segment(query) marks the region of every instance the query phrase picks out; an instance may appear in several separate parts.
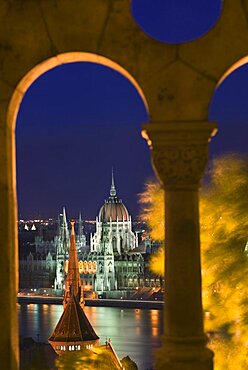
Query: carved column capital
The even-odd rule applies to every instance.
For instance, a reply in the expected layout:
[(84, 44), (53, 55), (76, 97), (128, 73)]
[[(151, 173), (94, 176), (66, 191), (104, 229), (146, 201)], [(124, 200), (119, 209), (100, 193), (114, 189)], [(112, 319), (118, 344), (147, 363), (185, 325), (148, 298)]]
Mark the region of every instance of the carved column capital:
[(165, 122), (148, 124), (143, 127), (142, 135), (147, 141), (152, 151), (152, 160), (154, 169), (164, 185), (165, 189), (194, 189), (199, 187), (200, 181), (204, 172), (208, 157), (208, 143), (210, 139), (217, 131), (215, 123), (201, 121), (199, 122)]

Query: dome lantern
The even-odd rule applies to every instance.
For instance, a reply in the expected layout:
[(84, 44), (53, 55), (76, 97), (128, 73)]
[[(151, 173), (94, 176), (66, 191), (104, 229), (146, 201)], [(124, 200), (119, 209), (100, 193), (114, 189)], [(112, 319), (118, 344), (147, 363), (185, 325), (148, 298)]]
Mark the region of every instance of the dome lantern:
[(114, 177), (113, 168), (112, 169), (112, 180), (110, 192), (110, 197), (116, 197), (116, 190), (114, 181)]
[(127, 209), (123, 203), (122, 204), (122, 200), (117, 197), (116, 193), (116, 189), (114, 180), (114, 176), (113, 169), (112, 170), (112, 178), (109, 198), (108, 198), (100, 209), (98, 218), (100, 223), (101, 222), (117, 222), (117, 220), (128, 221), (129, 219), (129, 214)]

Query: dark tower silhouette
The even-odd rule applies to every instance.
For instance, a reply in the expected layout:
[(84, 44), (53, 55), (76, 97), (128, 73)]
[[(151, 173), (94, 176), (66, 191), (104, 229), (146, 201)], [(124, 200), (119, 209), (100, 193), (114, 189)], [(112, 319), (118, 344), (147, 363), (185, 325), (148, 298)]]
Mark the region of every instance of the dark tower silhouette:
[(65, 283), (64, 300), (64, 310), (62, 315), (48, 341), (57, 354), (61, 354), (65, 351), (71, 351), (80, 350), (84, 348), (90, 349), (94, 346), (98, 345), (99, 338), (95, 332), (84, 312), (83, 307), (84, 307), (83, 288), (81, 281), (79, 272), (74, 229), (74, 221), (71, 222), (72, 227), (70, 241), (69, 260), (68, 271)]

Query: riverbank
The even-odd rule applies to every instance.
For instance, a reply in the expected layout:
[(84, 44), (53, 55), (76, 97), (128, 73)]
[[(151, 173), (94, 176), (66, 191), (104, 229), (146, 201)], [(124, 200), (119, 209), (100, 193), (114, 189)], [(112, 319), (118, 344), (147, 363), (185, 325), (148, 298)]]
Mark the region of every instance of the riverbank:
[[(104, 299), (93, 299), (85, 298), (85, 306), (102, 307), (108, 307), (131, 308), (154, 309), (162, 310), (164, 305), (164, 301), (154, 301), (132, 300), (126, 300)], [(22, 295), (17, 297), (17, 302), (20, 304), (62, 304), (63, 300), (63, 297), (43, 296), (36, 296), (38, 295), (32, 296)]]

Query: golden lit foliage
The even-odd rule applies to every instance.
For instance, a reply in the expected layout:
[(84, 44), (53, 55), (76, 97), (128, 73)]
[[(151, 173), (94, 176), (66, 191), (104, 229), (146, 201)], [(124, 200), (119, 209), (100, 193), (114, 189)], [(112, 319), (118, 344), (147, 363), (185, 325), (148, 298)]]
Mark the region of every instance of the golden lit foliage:
[(223, 338), (219, 338), (212, 341), (209, 346), (215, 353), (214, 360), (214, 370), (244, 370), (248, 369), (248, 350), (247, 346), (242, 343), (238, 342), (234, 342), (233, 340), (224, 340)]
[[(248, 238), (248, 165), (247, 160), (236, 155), (227, 155), (213, 161), (208, 185), (203, 186), (200, 196), (200, 218), (202, 262), (203, 300), (204, 310), (210, 312), (205, 324), (208, 331), (214, 331), (223, 340), (216, 340), (211, 344), (216, 352), (216, 370), (242, 370), (248, 367), (247, 347), (248, 343), (248, 253), (245, 249)], [(164, 193), (158, 183), (147, 183), (145, 192), (141, 196), (141, 203), (145, 205), (143, 215), (152, 230), (152, 236), (159, 240), (163, 239), (164, 231), (163, 215), (164, 209)], [(151, 269), (156, 273), (161, 273), (164, 257), (163, 251), (159, 251), (156, 255), (151, 258)], [(229, 356), (233, 356), (232, 361)]]
[[(165, 217), (164, 198), (164, 193), (160, 183), (153, 181), (148, 181), (145, 185), (145, 190), (141, 195), (140, 193), (139, 201), (142, 205), (142, 209), (140, 217), (149, 224), (150, 231), (150, 235), (152, 239), (163, 242), (164, 238), (164, 221)], [(159, 275), (164, 275), (164, 248), (163, 243), (158, 251), (152, 254), (150, 260), (150, 264), (152, 271)]]
[(215, 341), (213, 345), (216, 355), (217, 370), (236, 369), (244, 369), (248, 367), (248, 256), (245, 249), (248, 238), (248, 164), (246, 160), (234, 155), (230, 155), (217, 159), (213, 163), (211, 174), (211, 183), (202, 190), (200, 204), (201, 226), (202, 267), (203, 287), (203, 303), (205, 310), (210, 311), (210, 318), (205, 323), (207, 330), (215, 331), (219, 330), (220, 336), (230, 338), (225, 341)]
[[(104, 345), (93, 348), (93, 350), (84, 349), (77, 351), (66, 352), (62, 355), (57, 358), (56, 363), (56, 367), (59, 370), (97, 370), (95, 369), (104, 370), (119, 370), (120, 366), (117, 362), (112, 352), (109, 348)], [(120, 361), (125, 368), (125, 370), (137, 370), (138, 368), (134, 361), (132, 361), (130, 357), (126, 356)]]
[(161, 245), (156, 252), (155, 252), (151, 254), (149, 262), (150, 262), (150, 267), (153, 272), (160, 276), (162, 276), (164, 275), (165, 267), (165, 253), (163, 245)]
[(158, 182), (150, 181), (145, 184), (145, 190), (141, 195), (140, 193), (139, 201), (142, 205), (142, 209), (141, 218), (146, 221), (149, 225), (151, 230), (150, 234), (153, 240), (164, 241), (164, 220), (165, 216), (164, 203), (164, 194), (163, 190), (161, 186)]
[(80, 351), (76, 351), (66, 352), (62, 355), (58, 357), (56, 361), (56, 365), (59, 370), (93, 370), (97, 369), (102, 370), (115, 370), (120, 368), (116, 366), (107, 350), (101, 346), (102, 347), (94, 347), (94, 351), (86, 349)]

